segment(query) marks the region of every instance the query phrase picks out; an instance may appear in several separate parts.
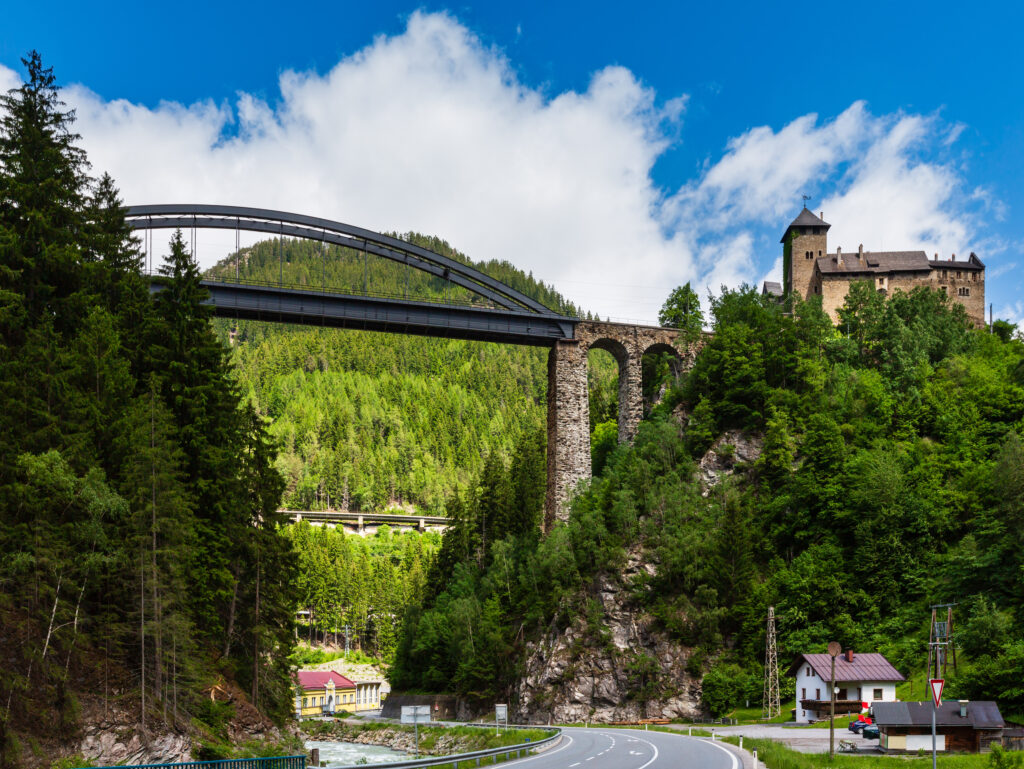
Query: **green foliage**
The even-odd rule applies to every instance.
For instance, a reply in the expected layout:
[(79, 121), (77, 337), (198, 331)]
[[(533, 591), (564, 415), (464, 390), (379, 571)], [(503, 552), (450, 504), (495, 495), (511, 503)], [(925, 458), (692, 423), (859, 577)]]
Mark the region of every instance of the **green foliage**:
[(725, 715), (747, 701), (755, 702), (760, 700), (762, 693), (762, 682), (760, 671), (750, 673), (734, 663), (724, 663), (715, 665), (704, 677), (702, 683), (701, 700), (704, 707), (711, 716), (717, 718)]
[[(522, 641), (576, 622), (582, 631), (581, 645), (604, 648), (603, 612), (590, 599), (600, 580), (618, 580), (634, 610), (649, 612), (674, 639), (692, 649), (687, 671), (705, 675), (705, 707), (718, 714), (760, 694), (759, 670), (764, 658), (764, 619), (768, 605), (775, 606), (782, 662), (800, 652), (821, 651), (829, 640), (860, 650), (881, 651), (906, 672), (919, 665), (926, 650), (928, 605), (957, 599), (965, 668), (958, 685), (972, 698), (996, 698), (1008, 713), (1024, 709), (1020, 690), (1024, 580), (1024, 388), (1024, 342), (971, 329), (961, 309), (936, 292), (917, 290), (881, 301), (876, 291), (852, 290), (837, 327), (831, 326), (818, 301), (796, 302), (791, 313), (745, 286), (711, 300), (714, 333), (682, 380), (668, 389), (690, 408), (682, 428), (665, 409), (654, 409), (630, 447), (611, 448), (612, 424), (599, 424), (593, 435), (595, 478), (575, 499), (568, 524), (556, 526), (531, 552), (511, 542), (500, 551), (513, 557), (500, 580), (491, 561), (478, 557), (481, 538), (451, 531), (441, 547), (459, 557), (438, 559), (438, 582), (448, 581), (436, 600), (406, 624), (398, 661), (402, 674), (424, 665), (432, 674), (398, 679), (423, 688), (450, 687), (467, 656), (480, 656), (466, 629), (465, 610), (479, 623), (487, 599), (496, 597), (505, 624), (501, 655), (521, 653)], [(720, 456), (745, 436), (764, 439), (760, 457), (708, 491), (699, 484), (693, 464), (728, 430)], [(494, 674), (510, 692), (518, 669), (504, 658), (473, 662)], [(637, 554), (656, 566), (654, 573), (621, 578), (622, 565)], [(621, 674), (635, 676), (643, 661), (623, 659)]]
[[(347, 535), (342, 529), (314, 526), (303, 520), (282, 530), (298, 556), (298, 605), (309, 612), (307, 624), (296, 629), (308, 643), (330, 643), (344, 648), (346, 626), (350, 648), (349, 662), (390, 660), (394, 652), (400, 620), (410, 605), (422, 602), (427, 578), (439, 541), (438, 534), (413, 532), (394, 533), (385, 525), (372, 538)], [(295, 667), (346, 657), (343, 652), (333, 653), (300, 645), (290, 659)], [(363, 657), (369, 651), (373, 656)]]
[(279, 535), (276, 511), (283, 488), (264, 423), (242, 404), (224, 346), (213, 334), (196, 264), (176, 232), (155, 297), (140, 270), (140, 256), (110, 176), (93, 180), (52, 75), (34, 51), (26, 60), (27, 82), (0, 97), (0, 424), (0, 644), (6, 659), (0, 670), (0, 766), (16, 763), (20, 733), (70, 739), (76, 732), (85, 697), (112, 697), (115, 680), (121, 707), (134, 710), (144, 731), (156, 720), (180, 726), (209, 699), (202, 691), (226, 675), (249, 691), (253, 703), (279, 720), (291, 709), (287, 656), (292, 643), (294, 560), (287, 541)]
[(688, 282), (684, 285), (678, 287), (672, 291), (661, 308), (658, 318), (660, 325), (675, 328), (682, 330), (684, 338), (693, 339), (697, 337), (703, 329), (704, 318), (699, 298)]

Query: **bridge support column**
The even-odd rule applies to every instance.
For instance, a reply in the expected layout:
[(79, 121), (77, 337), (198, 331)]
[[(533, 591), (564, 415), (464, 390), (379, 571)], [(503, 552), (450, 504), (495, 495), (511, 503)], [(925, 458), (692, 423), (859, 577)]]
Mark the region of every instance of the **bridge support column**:
[(557, 520), (566, 520), (568, 516), (568, 503), (577, 484), (591, 475), (586, 346), (575, 340), (560, 340), (550, 349), (548, 365), (547, 414), (547, 490), (542, 530), (548, 532)]
[(627, 354), (619, 364), (618, 431), (618, 443), (629, 443), (634, 439), (643, 414), (642, 352), (634, 347), (627, 349)]

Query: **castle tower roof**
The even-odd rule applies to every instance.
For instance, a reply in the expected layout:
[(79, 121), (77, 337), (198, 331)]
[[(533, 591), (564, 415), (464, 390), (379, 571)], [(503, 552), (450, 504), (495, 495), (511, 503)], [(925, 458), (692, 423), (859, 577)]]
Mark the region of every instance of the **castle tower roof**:
[(806, 227), (824, 227), (827, 232), (831, 225), (815, 215), (804, 206), (802, 210), (799, 214), (787, 228), (779, 243), (785, 243), (786, 238), (791, 230), (795, 227), (799, 228)]

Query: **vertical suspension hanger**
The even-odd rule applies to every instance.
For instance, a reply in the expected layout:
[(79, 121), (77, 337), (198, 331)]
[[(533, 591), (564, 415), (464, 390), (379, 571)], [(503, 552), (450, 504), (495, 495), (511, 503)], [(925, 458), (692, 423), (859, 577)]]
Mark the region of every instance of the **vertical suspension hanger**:
[(279, 222), (279, 244), (280, 266), (280, 272), (279, 283), (282, 287), (283, 285), (283, 222)]
[(368, 295), (367, 275), (368, 269), (368, 262), (367, 243), (364, 238), (364, 246), (363, 250), (364, 258), (363, 293), (364, 297)]
[(239, 280), (239, 272), (240, 250), (240, 219), (236, 216), (235, 244), (236, 250), (235, 268), (236, 267), (235, 273), (236, 284)]

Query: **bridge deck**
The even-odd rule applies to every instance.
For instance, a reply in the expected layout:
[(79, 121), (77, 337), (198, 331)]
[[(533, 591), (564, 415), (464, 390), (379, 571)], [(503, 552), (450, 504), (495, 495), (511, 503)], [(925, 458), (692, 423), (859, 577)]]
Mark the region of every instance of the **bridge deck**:
[[(387, 332), (527, 345), (549, 346), (558, 339), (573, 338), (577, 319), (526, 312), (350, 295), (320, 291), (204, 280), (203, 284), (210, 292), (210, 303), (219, 317)], [(159, 278), (154, 278), (154, 290), (159, 290)]]

